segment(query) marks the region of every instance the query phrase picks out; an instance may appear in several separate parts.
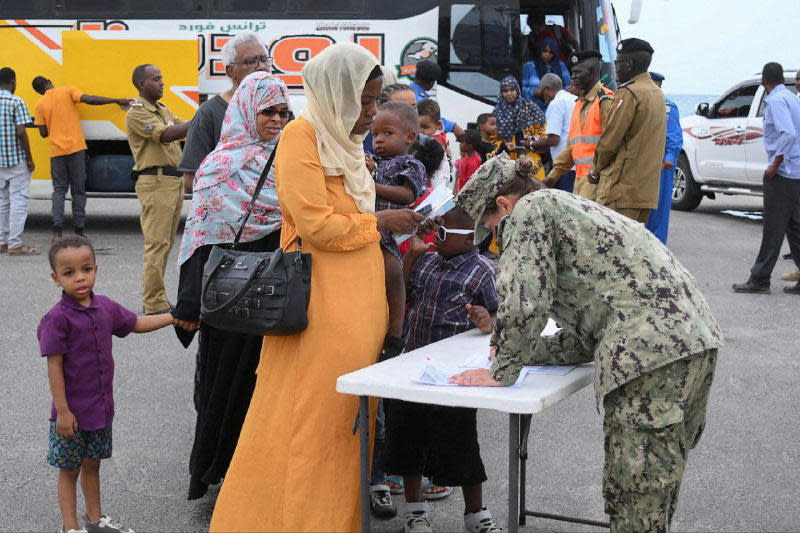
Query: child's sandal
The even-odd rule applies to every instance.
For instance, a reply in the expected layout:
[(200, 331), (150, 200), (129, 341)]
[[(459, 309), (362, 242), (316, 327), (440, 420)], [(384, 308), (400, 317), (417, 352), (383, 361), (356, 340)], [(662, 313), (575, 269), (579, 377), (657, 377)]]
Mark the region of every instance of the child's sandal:
[(404, 481), (402, 476), (387, 476), (387, 480), (386, 485), (389, 486), (391, 494), (404, 494)]
[(434, 485), (432, 482), (429, 482), (423, 486), (422, 494), (423, 500), (437, 500), (445, 498), (449, 496), (453, 491), (453, 487), (447, 487)]

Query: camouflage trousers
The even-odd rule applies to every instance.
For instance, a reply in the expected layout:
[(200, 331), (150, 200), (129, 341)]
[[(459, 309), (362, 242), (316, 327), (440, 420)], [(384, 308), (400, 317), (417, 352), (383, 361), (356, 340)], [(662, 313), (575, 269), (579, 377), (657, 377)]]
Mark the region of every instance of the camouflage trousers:
[(705, 426), (706, 408), (718, 351), (714, 349), (671, 363), (635, 379), (604, 397), (605, 464), (603, 485), (607, 513), (610, 517), (612, 532), (668, 531), (675, 508), (689, 450), (697, 444)]

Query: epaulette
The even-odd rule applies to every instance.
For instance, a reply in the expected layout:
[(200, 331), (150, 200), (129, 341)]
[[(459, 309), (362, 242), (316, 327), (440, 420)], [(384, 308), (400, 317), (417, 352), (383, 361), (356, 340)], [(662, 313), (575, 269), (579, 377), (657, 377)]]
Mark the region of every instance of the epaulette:
[(612, 99), (612, 101), (614, 97), (615, 96), (606, 94), (604, 90), (602, 89), (598, 89), (597, 94), (597, 96), (601, 101), (605, 99)]
[(624, 88), (635, 83), (635, 81), (631, 80), (630, 81), (623, 83), (619, 85), (619, 89)]

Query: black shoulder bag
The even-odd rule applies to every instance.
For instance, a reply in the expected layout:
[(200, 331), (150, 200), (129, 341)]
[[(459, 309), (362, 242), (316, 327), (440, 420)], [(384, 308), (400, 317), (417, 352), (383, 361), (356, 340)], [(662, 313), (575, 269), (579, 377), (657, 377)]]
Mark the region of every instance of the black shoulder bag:
[(271, 168), (277, 149), (276, 145), (261, 175), (245, 213), (244, 218), (232, 245), (215, 245), (204, 267), (201, 300), (201, 320), (209, 326), (226, 331), (264, 336), (269, 335), (287, 335), (303, 331), (308, 326), (307, 307), (310, 299), (311, 255), (302, 253), (301, 241), (298, 237), (299, 251), (286, 253), (280, 248), (272, 252), (252, 252), (236, 250), (246, 224)]

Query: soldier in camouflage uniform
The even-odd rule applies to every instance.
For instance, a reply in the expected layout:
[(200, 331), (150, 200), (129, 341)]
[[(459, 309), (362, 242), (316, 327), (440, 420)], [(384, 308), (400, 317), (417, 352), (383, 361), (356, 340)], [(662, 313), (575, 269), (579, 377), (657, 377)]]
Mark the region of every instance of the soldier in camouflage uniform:
[[(605, 443), (604, 496), (613, 531), (667, 531), (674, 511), (688, 451), (697, 443), (705, 424), (706, 406), (722, 335), (692, 275), (678, 261), (643, 225), (586, 199), (558, 190), (531, 191), (539, 186), (524, 176), (525, 159), (517, 164), (500, 155), (482, 166), (455, 199), (476, 221), (475, 241), (480, 241), (494, 228), (500, 249), (500, 273), (496, 281), (500, 304), (491, 344), (495, 355), (490, 370), (469, 370), (453, 378), (462, 385), (509, 385), (515, 382), (523, 365), (596, 363), (595, 388), (597, 403), (603, 402)], [(550, 316), (563, 328), (555, 336), (539, 337)]]

